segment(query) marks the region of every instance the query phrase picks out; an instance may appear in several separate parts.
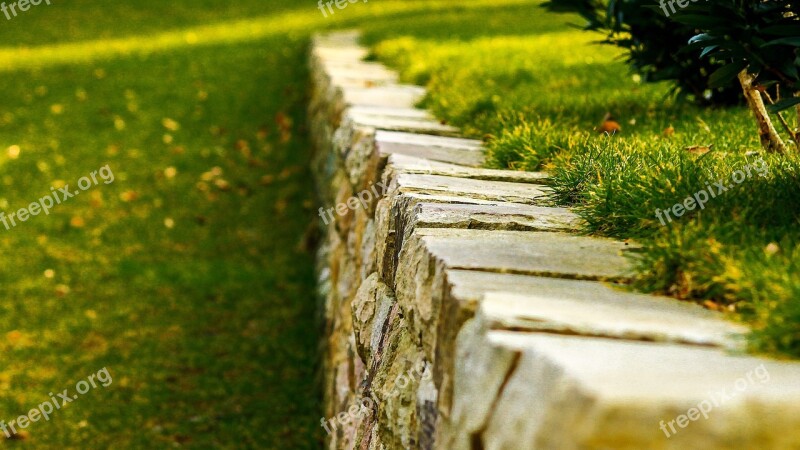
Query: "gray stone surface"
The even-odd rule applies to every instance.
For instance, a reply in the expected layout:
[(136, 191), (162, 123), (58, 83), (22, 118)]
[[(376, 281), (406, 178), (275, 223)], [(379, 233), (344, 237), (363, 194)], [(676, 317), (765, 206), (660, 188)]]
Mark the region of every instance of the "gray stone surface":
[(613, 280), (624, 279), (631, 275), (630, 262), (621, 255), (631, 247), (614, 240), (559, 233), (446, 229), (417, 229), (417, 238), (424, 243), (425, 251), (445, 264), (450, 269), (464, 269), (503, 273), (513, 273), (575, 279)]
[(549, 187), (542, 185), (480, 180), (434, 175), (399, 173), (392, 180), (389, 190), (399, 193), (419, 193), (470, 198), (494, 202), (508, 202), (543, 206), (548, 204), (552, 191)]
[(441, 124), (440, 122), (425, 118), (389, 116), (380, 116), (373, 114), (362, 113), (349, 110), (345, 113), (344, 120), (352, 120), (355, 125), (360, 126), (364, 126), (382, 130), (405, 131), (447, 136), (455, 136), (460, 133), (459, 129), (451, 126)]
[(342, 87), (344, 101), (347, 105), (370, 106), (377, 106), (397, 108), (407, 108), (415, 106), (422, 98), (424, 94), (424, 90), (416, 85), (391, 85), (377, 86), (372, 88), (350, 87)]
[[(646, 309), (664, 313), (669, 316), (691, 316), (704, 320), (718, 320), (722, 315), (708, 310), (693, 303), (681, 301), (668, 297), (656, 296), (626, 291), (625, 286), (591, 281), (521, 275), (516, 274), (483, 272), (468, 270), (450, 269), (446, 275), (449, 282), (452, 297), (463, 303), (476, 305), (487, 293), (495, 292), (551, 298), (555, 300), (565, 300), (592, 305), (596, 302), (606, 304), (618, 305), (623, 308)], [(744, 328), (729, 322), (724, 322), (729, 326), (741, 332)]]
[(560, 295), (552, 290), (548, 292), (530, 293), (488, 292), (480, 305), (491, 329), (510, 329), (520, 331), (536, 331), (556, 334), (607, 337), (617, 339), (683, 343), (695, 345), (716, 346), (742, 350), (745, 328), (736, 326), (719, 318), (712, 318), (698, 311), (678, 308), (673, 299), (628, 295), (624, 292), (611, 292), (597, 283), (581, 292), (564, 292)]
[(364, 80), (374, 80), (386, 82), (396, 82), (398, 78), (397, 74), (387, 69), (382, 64), (365, 61), (332, 61), (318, 60), (317, 63), (325, 73), (314, 74), (321, 78), (326, 79), (335, 84), (340, 81), (345, 80), (359, 79)]
[(355, 45), (340, 45), (330, 46), (316, 46), (314, 49), (314, 55), (326, 61), (361, 61), (368, 55), (368, 51), (362, 47)]
[(361, 34), (359, 30), (353, 29), (348, 30), (342, 29), (334, 32), (326, 33), (317, 33), (312, 38), (312, 48), (316, 47), (337, 46), (341, 46), (358, 45)]
[(392, 131), (378, 131), (375, 136), (376, 146), (381, 153), (387, 155), (395, 153), (438, 161), (448, 162), (466, 166), (477, 167), (483, 164), (484, 156), (482, 146), (480, 141), (458, 138), (416, 134)]
[(427, 111), (415, 108), (398, 108), (374, 106), (353, 106), (347, 110), (351, 114), (381, 118), (399, 118), (423, 120), (435, 120), (435, 118)]
[[(727, 354), (718, 350), (699, 347), (489, 330), (484, 341), (502, 355), (514, 350), (519, 360), (503, 377), (502, 393), (493, 400), (492, 410), (479, 436), (484, 449), (676, 449), (699, 448), (750, 449), (781, 449), (800, 448), (800, 382), (800, 365)], [(453, 408), (468, 416), (479, 410), (476, 395), (472, 393), (474, 365), (491, 364), (494, 352), (481, 349), (464, 357), (464, 366), (457, 369), (455, 395), (456, 403), (465, 402), (470, 407)], [(479, 422), (482, 417), (460, 418), (455, 423)], [(690, 414), (697, 420), (681, 419), (686, 428), (679, 427), (678, 416)], [(476, 349), (480, 344), (465, 337), (464, 342)], [(698, 412), (701, 403), (707, 411), (707, 419)], [(659, 428), (662, 420), (670, 437)], [(465, 327), (465, 334), (475, 331)], [(671, 420), (675, 433), (669, 428)]]
[(415, 205), (407, 220), (413, 228), (452, 228), (498, 230), (533, 231), (574, 231), (578, 229), (580, 221), (575, 214), (564, 208), (555, 208), (509, 203), (494, 205), (483, 205), (432, 203), (420, 202)]
[(518, 183), (547, 184), (548, 175), (543, 172), (530, 172), (503, 170), (477, 168), (451, 163), (443, 162), (407, 155), (400, 153), (389, 154), (382, 152), (382, 156), (388, 156), (388, 169), (395, 172), (437, 175), (491, 181), (502, 181)]

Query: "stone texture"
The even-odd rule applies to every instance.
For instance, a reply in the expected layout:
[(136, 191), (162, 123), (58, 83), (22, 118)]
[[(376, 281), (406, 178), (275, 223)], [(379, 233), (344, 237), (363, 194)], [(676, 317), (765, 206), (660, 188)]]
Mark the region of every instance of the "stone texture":
[[(504, 273), (514, 273), (575, 279), (616, 280), (627, 278), (631, 273), (630, 262), (621, 254), (631, 248), (627, 244), (607, 239), (579, 236), (561, 233), (481, 230), (422, 229), (417, 231), (417, 242), (409, 244), (409, 252), (422, 252), (440, 260), (450, 269), (465, 269)], [(418, 257), (408, 254), (409, 263)]]
[(345, 116), (344, 120), (351, 120), (355, 125), (371, 127), (376, 129), (423, 133), (435, 135), (442, 135), (447, 136), (458, 135), (460, 131), (454, 127), (442, 124), (436, 121), (425, 118), (415, 118), (391, 116), (381, 116), (373, 114), (367, 114), (355, 112), (349, 109)]
[(424, 90), (416, 86), (395, 84), (396, 85), (387, 85), (368, 88), (354, 87), (342, 87), (343, 98), (346, 105), (370, 106), (376, 106), (398, 108), (409, 108), (415, 106), (422, 98), (424, 94)]
[(553, 208), (511, 203), (488, 205), (454, 204), (418, 202), (409, 216), (405, 221), (415, 228), (448, 228), (471, 229), (528, 231), (576, 231), (581, 221), (575, 214), (564, 208)]
[(491, 322), (487, 325), (492, 329), (509, 329), (524, 331), (603, 337), (618, 339), (681, 343), (708, 346), (719, 346), (739, 350), (743, 347), (743, 335), (747, 330), (696, 309), (691, 310), (678, 307), (677, 302), (670, 299), (631, 295), (624, 292), (610, 292), (598, 283), (582, 291), (564, 292), (560, 295), (552, 291), (544, 293), (527, 293), (489, 292), (483, 299), (481, 307)]
[(468, 166), (477, 167), (483, 164), (484, 156), (480, 141), (466, 139), (428, 135), (421, 135), (409, 133), (392, 131), (378, 131), (375, 137), (376, 145), (381, 153), (389, 155), (395, 153)]
[(490, 181), (502, 181), (518, 183), (547, 184), (548, 174), (541, 172), (530, 172), (488, 169), (468, 167), (461, 165), (443, 162), (397, 153), (382, 153), (380, 155), (388, 157), (388, 164), (390, 171), (395, 173), (399, 172), (406, 173), (436, 175)]
[(542, 185), (479, 180), (435, 175), (400, 173), (389, 182), (389, 190), (399, 193), (410, 193), (414, 192), (429, 195), (445, 195), (455, 197), (464, 197), (491, 202), (507, 202), (536, 205), (546, 205), (552, 192), (550, 188)]
[(323, 208), (360, 201), (321, 225), (323, 240), (317, 255), (318, 293), (325, 336), (322, 366), (326, 418), (343, 413), (365, 399), (371, 399), (367, 414), (336, 428), (326, 441), (327, 449), (418, 449), (797, 448), (798, 364), (765, 362), (772, 378), (667, 439), (658, 426), (705, 399), (706, 391), (730, 386), (763, 361), (724, 353), (723, 349), (740, 349), (744, 328), (722, 321), (719, 315), (675, 300), (625, 292), (617, 284), (630, 277), (626, 243), (568, 234), (581, 224), (577, 216), (566, 209), (550, 207), (546, 174), (481, 169), (484, 157), (481, 141), (452, 137), (457, 131), (412, 106), (424, 95), (420, 87), (397, 85), (397, 75), (377, 63), (361, 61), (367, 53), (357, 45), (358, 33), (338, 32), (314, 38), (309, 60), (312, 83), (309, 106), (310, 133), (316, 149), (312, 165)]
[[(800, 437), (797, 428), (800, 411), (800, 366), (795, 363), (783, 363), (727, 354), (719, 350), (692, 346), (485, 330), (479, 314), (475, 324), (466, 325), (460, 337), (453, 412), (454, 429), (443, 434), (449, 443), (439, 448), (458, 449), (474, 448), (476, 441), (484, 449), (643, 449), (725, 448), (730, 449), (774, 448), (779, 449), (798, 448)], [(699, 415), (684, 428), (673, 422), (677, 432), (668, 437), (659, 427), (661, 420), (666, 425), (705, 400), (708, 418)], [(475, 387), (481, 384), (495, 388), (495, 396), (475, 391)], [(495, 362), (510, 359), (515, 362), (490, 369)], [(726, 402), (717, 393), (735, 394)], [(476, 372), (476, 367), (486, 367), (483, 372)], [(464, 436), (471, 436), (468, 446)]]
[(382, 118), (398, 118), (437, 121), (432, 115), (426, 111), (415, 108), (399, 108), (372, 106), (354, 106), (348, 109), (348, 114), (361, 116), (367, 119)]

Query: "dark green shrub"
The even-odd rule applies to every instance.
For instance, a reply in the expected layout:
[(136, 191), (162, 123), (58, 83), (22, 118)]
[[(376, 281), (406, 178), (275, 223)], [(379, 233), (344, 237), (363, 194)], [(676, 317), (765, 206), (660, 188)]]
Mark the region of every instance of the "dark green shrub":
[(703, 105), (729, 105), (741, 102), (741, 93), (736, 84), (731, 82), (713, 87), (709, 86), (709, 76), (722, 65), (717, 58), (700, 58), (695, 54), (683, 51), (691, 37), (697, 34), (695, 27), (677, 22), (666, 16), (653, 0), (551, 0), (542, 6), (551, 11), (577, 13), (587, 21), (584, 29), (602, 33), (606, 37), (600, 42), (617, 46), (626, 50), (628, 64), (648, 82), (671, 81), (675, 84), (675, 92), (681, 97), (689, 97), (697, 103)]
[[(737, 77), (749, 106), (755, 116), (762, 145), (767, 151), (784, 152), (786, 147), (771, 120), (768, 111), (775, 113), (780, 125), (800, 150), (800, 133), (790, 124), (794, 121), (780, 116), (779, 111), (796, 106), (797, 118), (800, 123), (800, 3), (784, 0), (713, 0), (690, 4), (685, 10), (675, 15), (675, 21), (702, 31), (691, 39), (685, 53), (690, 55), (700, 51), (701, 56), (711, 61), (725, 61), (724, 65), (715, 71), (710, 78), (711, 86), (727, 86)], [(765, 109), (765, 103), (771, 107)]]

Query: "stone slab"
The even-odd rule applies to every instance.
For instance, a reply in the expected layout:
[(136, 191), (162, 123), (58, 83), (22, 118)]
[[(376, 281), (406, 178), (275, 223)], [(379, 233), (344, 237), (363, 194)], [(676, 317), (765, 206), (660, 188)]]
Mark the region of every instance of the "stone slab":
[(399, 173), (393, 179), (389, 188), (390, 192), (404, 193), (439, 194), (459, 197), (460, 196), (476, 199), (498, 202), (508, 202), (543, 206), (548, 204), (553, 189), (542, 185), (480, 180), (434, 175)]
[(373, 106), (354, 106), (348, 109), (350, 113), (360, 115), (370, 115), (385, 118), (399, 118), (425, 120), (436, 120), (428, 111), (416, 108), (400, 108)]
[(377, 86), (372, 88), (350, 87), (342, 87), (344, 101), (347, 105), (360, 106), (378, 106), (400, 108), (408, 108), (413, 107), (420, 102), (425, 93), (424, 89), (417, 86), (397, 84), (399, 85), (393, 85)]
[(466, 166), (477, 167), (482, 165), (485, 158), (481, 142), (476, 140), (390, 131), (378, 131), (375, 135), (375, 145), (382, 154), (400, 154), (433, 160), (447, 162)]
[(545, 172), (529, 172), (506, 170), (501, 170), (477, 168), (411, 156), (400, 153), (387, 154), (382, 152), (382, 156), (387, 156), (387, 169), (397, 172), (436, 175), (492, 181), (503, 181), (519, 183), (546, 184), (549, 177)]
[[(345, 112), (344, 117), (344, 121), (351, 120), (355, 126), (361, 126), (374, 128), (380, 130), (403, 131), (438, 135), (445, 136), (456, 136), (460, 134), (460, 130), (454, 127), (442, 124), (430, 118), (404, 117), (374, 114), (374, 112), (364, 113), (357, 110), (350, 109)], [(381, 108), (384, 109), (399, 109), (397, 108)]]
[(345, 78), (358, 78), (373, 79), (378, 78), (385, 81), (398, 80), (397, 74), (389, 70), (381, 64), (368, 61), (324, 61), (317, 59), (316, 62), (321, 65), (320, 70), (325, 72), (321, 75), (334, 80)]
[(605, 280), (618, 280), (628, 278), (631, 274), (631, 263), (621, 254), (632, 247), (623, 243), (608, 239), (572, 235), (564, 233), (446, 229), (418, 229), (414, 232), (432, 256), (441, 260), (448, 269), (463, 269), (502, 273), (513, 273), (574, 279)]
[(357, 45), (350, 45), (346, 44), (338, 45), (333, 45), (329, 44), (324, 46), (316, 46), (313, 51), (315, 56), (320, 58), (325, 61), (342, 61), (346, 62), (353, 61), (360, 61), (367, 57), (369, 53), (366, 49)]
[(486, 293), (480, 306), (490, 329), (553, 333), (558, 334), (604, 337), (619, 339), (664, 342), (674, 342), (695, 345), (723, 347), (742, 351), (747, 328), (702, 313), (699, 309), (678, 308), (676, 300), (636, 295), (621, 291), (615, 292), (599, 283), (584, 283), (582, 292), (576, 289), (558, 291), (551, 289), (546, 292), (513, 293), (500, 291)]
[(335, 46), (343, 46), (358, 45), (361, 34), (359, 30), (351, 29), (349, 30), (338, 30), (330, 32), (320, 33), (315, 34), (312, 38), (312, 48), (316, 47)]
[(406, 221), (411, 223), (414, 229), (421, 228), (452, 228), (498, 230), (535, 231), (574, 231), (578, 229), (580, 220), (575, 214), (564, 208), (555, 208), (509, 203), (494, 205), (480, 205), (437, 203), (417, 202)]
[[(503, 355), (512, 350), (519, 355), (504, 380), (480, 439), (485, 449), (607, 448), (637, 450), (645, 448), (660, 449), (713, 448), (738, 449), (800, 449), (800, 364), (765, 360), (753, 357), (731, 355), (715, 349), (667, 344), (658, 344), (617, 340), (518, 333), (505, 331), (488, 331), (485, 341)], [(463, 377), (474, 377), (470, 369), (479, 362), (473, 361), (457, 370), (456, 399), (474, 409), (473, 395), (460, 388)], [(697, 412), (701, 403), (707, 411), (706, 418)], [(684, 428), (675, 420), (684, 414)], [(687, 414), (693, 414), (694, 421), (686, 420)]]

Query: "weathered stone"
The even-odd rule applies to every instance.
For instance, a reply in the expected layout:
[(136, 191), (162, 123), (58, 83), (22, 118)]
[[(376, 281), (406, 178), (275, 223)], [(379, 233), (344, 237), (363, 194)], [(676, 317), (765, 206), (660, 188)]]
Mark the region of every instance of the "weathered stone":
[(377, 231), (376, 226), (376, 222), (374, 218), (369, 218), (366, 223), (364, 230), (364, 233), (361, 245), (361, 279), (366, 279), (368, 275), (377, 272), (376, 243)]
[[(774, 362), (751, 357), (728, 355), (719, 350), (700, 347), (486, 330), (465, 327), (463, 332), (474, 336), (459, 336), (459, 351), (465, 351), (457, 364), (454, 413), (455, 435), (469, 433), (485, 449), (615, 448), (622, 449), (661, 448), (666, 449), (704, 448), (748, 449), (757, 448), (786, 449), (800, 447), (800, 434), (797, 427), (800, 414), (800, 364)], [(490, 412), (485, 415), (487, 398), (474, 395), (475, 366), (487, 366), (509, 352), (516, 353), (518, 360), (505, 374), (493, 372), (482, 381), (493, 386), (502, 378), (500, 393), (491, 401)], [(676, 422), (678, 416), (688, 414), (697, 420)], [(706, 409), (707, 419), (700, 414), (699, 407)], [(732, 397), (723, 402), (721, 391)], [(475, 448), (452, 445), (448, 449)], [(489, 345), (494, 351), (481, 348)]]
[(355, 340), (359, 354), (364, 361), (372, 361), (379, 348), (384, 331), (384, 327), (390, 311), (396, 302), (394, 295), (390, 288), (383, 283), (377, 273), (373, 273), (362, 283), (354, 299), (352, 308)]
[(355, 126), (365, 126), (381, 130), (389, 130), (422, 133), (446, 136), (455, 136), (459, 134), (459, 129), (449, 126), (427, 118), (416, 118), (389, 116), (381, 116), (371, 113), (370, 114), (360, 113), (349, 109), (344, 116), (344, 121), (351, 120)]
[(499, 181), (489, 181), (433, 175), (399, 173), (392, 179), (388, 188), (391, 196), (403, 193), (417, 193), (427, 195), (447, 195), (455, 197), (465, 197), (492, 202), (508, 202), (543, 206), (549, 203), (549, 199), (552, 194), (552, 189), (546, 186), (535, 184), (512, 183)]
[(375, 211), (375, 226), (376, 230), (375, 249), (375, 263), (378, 272), (384, 280), (391, 282), (388, 275), (391, 271), (387, 265), (397, 252), (395, 239), (396, 233), (394, 229), (392, 213), (392, 198), (384, 197), (377, 203)]
[(317, 60), (324, 72), (318, 75), (324, 79), (329, 80), (328, 83), (335, 86), (341, 87), (340, 81), (351, 79), (371, 80), (383, 82), (396, 82), (398, 78), (396, 74), (378, 63), (362, 61), (326, 61)]
[(429, 135), (424, 135), (392, 131), (377, 131), (375, 137), (376, 146), (381, 153), (387, 155), (395, 153), (468, 166), (476, 167), (482, 165), (484, 160), (484, 155), (481, 143), (475, 140)]
[(435, 121), (436, 119), (427, 111), (415, 108), (398, 108), (374, 106), (354, 106), (348, 109), (348, 113), (353, 115), (374, 117), (381, 118), (400, 118), (420, 120), (430, 120)]
[(377, 86), (373, 88), (342, 87), (344, 101), (346, 105), (374, 106), (378, 106), (400, 108), (410, 108), (417, 104), (422, 98), (424, 94), (424, 90), (416, 85), (395, 85)]
[(444, 450), (472, 450), (476, 448), (475, 442), (480, 442), (480, 434), (487, 424), (496, 400), (501, 394), (508, 374), (513, 372), (519, 358), (518, 352), (512, 349), (488, 345), (485, 330), (480, 322), (471, 319), (459, 332), (454, 358), (457, 362), (455, 372), (456, 386), (458, 397), (453, 404), (452, 409), (440, 428), (440, 434), (436, 448)]
[(415, 202), (413, 209), (405, 220), (413, 229), (420, 228), (451, 228), (501, 230), (534, 231), (576, 231), (581, 221), (575, 214), (564, 208), (556, 208), (510, 203), (491, 205), (479, 205)]
[(375, 152), (374, 141), (375, 129), (368, 127), (354, 126), (353, 122), (348, 122), (334, 133), (332, 150), (344, 160), (344, 168), (350, 184), (357, 193), (370, 188), (377, 182), (378, 174), (379, 159)]
[(488, 292), (480, 305), (492, 329), (508, 329), (633, 340), (682, 343), (695, 345), (718, 346), (742, 350), (743, 336), (748, 329), (722, 320), (699, 308), (682, 308), (675, 299), (658, 298), (613, 291), (598, 283), (592, 285), (582, 284), (583, 290), (567, 289), (557, 292), (553, 289), (546, 292), (513, 293), (505, 292)]
[(368, 56), (368, 51), (362, 47), (355, 45), (339, 45), (335, 46), (315, 46), (313, 50), (315, 56), (325, 61), (360, 61)]
[[(452, 341), (460, 325), (472, 315), (475, 306), (452, 297), (447, 272), (452, 269), (477, 269), (485, 271), (580, 278), (624, 278), (629, 270), (627, 263), (619, 254), (625, 246), (615, 241), (546, 232), (515, 232), (441, 229), (417, 229), (406, 242), (393, 244), (401, 250), (396, 258), (384, 258), (383, 277), (389, 285), (394, 287), (399, 304), (405, 314), (412, 334), (419, 336), (419, 344), (426, 358), (434, 362), (435, 378), (440, 383), (440, 403), (446, 412), (450, 401), (448, 373), (451, 367)], [(402, 235), (402, 230), (398, 230), (394, 238)]]
[[(497, 293), (503, 295), (512, 294), (514, 307), (527, 308), (525, 301), (516, 297), (546, 298), (552, 303), (566, 302), (575, 305), (586, 305), (588, 311), (593, 311), (597, 304), (656, 314), (660, 317), (676, 322), (685, 320), (692, 324), (676, 324), (676, 330), (669, 330), (662, 338), (678, 342), (686, 342), (702, 345), (718, 345), (728, 347), (737, 347), (741, 343), (736, 335), (746, 332), (746, 328), (728, 321), (721, 321), (721, 314), (707, 310), (693, 303), (680, 301), (667, 297), (655, 296), (626, 291), (624, 286), (590, 281), (465, 270), (451, 269), (446, 272), (451, 300), (465, 308), (474, 310), (485, 297)], [(733, 337), (725, 338), (729, 333), (734, 333)]]
[[(392, 280), (399, 256), (399, 252), (403, 244), (417, 228), (450, 228), (514, 230), (559, 231), (574, 230), (579, 220), (573, 214), (563, 209), (539, 207), (531, 205), (484, 201), (478, 204), (454, 203), (429, 203), (429, 201), (442, 202), (451, 199), (410, 193), (390, 196), (382, 203), (381, 218), (376, 244), (376, 259), (378, 271), (388, 280)], [(464, 197), (458, 197), (460, 202), (475, 201)], [(388, 227), (382, 231), (381, 227)]]
[(520, 183), (546, 184), (549, 175), (543, 172), (530, 172), (503, 170), (475, 168), (461, 165), (437, 161), (396, 153), (381, 153), (381, 156), (388, 156), (387, 172), (395, 173), (399, 172), (406, 173), (436, 175), (491, 181), (500, 181)]
[(630, 262), (621, 254), (630, 248), (627, 244), (609, 239), (589, 237), (560, 233), (445, 229), (418, 229), (415, 233), (419, 242), (413, 251), (421, 251), (442, 261), (450, 269), (465, 269), (504, 273), (515, 273), (576, 279), (613, 280), (625, 279), (631, 275)]
[(343, 29), (330, 32), (315, 34), (312, 38), (312, 48), (316, 47), (337, 46), (344, 46), (357, 45), (361, 36), (360, 31), (355, 29), (345, 30)]

